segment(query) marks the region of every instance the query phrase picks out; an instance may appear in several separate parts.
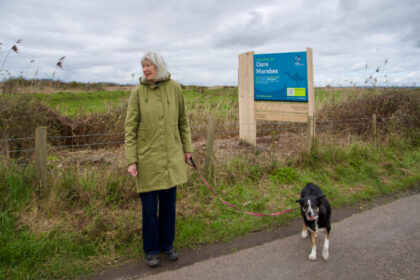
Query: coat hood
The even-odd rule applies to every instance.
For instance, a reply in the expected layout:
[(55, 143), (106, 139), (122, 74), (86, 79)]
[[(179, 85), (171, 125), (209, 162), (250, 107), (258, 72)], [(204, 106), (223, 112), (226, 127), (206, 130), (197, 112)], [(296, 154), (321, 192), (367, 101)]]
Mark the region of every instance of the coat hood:
[[(150, 89), (154, 89), (158, 88), (161, 83), (166, 82), (171, 80), (171, 76), (169, 72), (168, 74), (168, 77), (165, 79), (154, 82), (147, 81), (144, 76), (143, 76), (139, 78), (140, 84), (144, 85), (148, 88), (146, 92), (147, 92), (146, 97), (146, 103), (148, 103), (149, 97), (149, 87)], [(169, 100), (167, 91), (165, 91), (167, 103), (169, 104)]]
[(147, 85), (151, 87), (152, 88), (153, 88), (157, 87), (159, 83), (168, 81), (172, 78), (171, 77), (170, 73), (168, 73), (168, 77), (165, 79), (157, 81), (153, 83), (149, 81), (148, 82), (144, 76), (143, 76), (139, 78), (139, 80), (140, 84)]

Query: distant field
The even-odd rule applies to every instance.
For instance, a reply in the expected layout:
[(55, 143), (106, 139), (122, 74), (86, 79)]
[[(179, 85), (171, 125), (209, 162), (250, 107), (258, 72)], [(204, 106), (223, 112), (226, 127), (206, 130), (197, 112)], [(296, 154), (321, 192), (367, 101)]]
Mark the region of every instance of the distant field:
[[(125, 90), (111, 90), (113, 91), (63, 92), (44, 94), (37, 94), (38, 97), (44, 99), (49, 106), (57, 109), (60, 113), (71, 116), (73, 115), (97, 113), (106, 113), (110, 107), (125, 105), (131, 91)], [(238, 92), (237, 87), (211, 88), (199, 87), (187, 87), (183, 92), (188, 109), (199, 109), (209, 112), (217, 110), (219, 115), (220, 112), (225, 113), (231, 110), (237, 110), (238, 102)], [(381, 89), (371, 90), (373, 89), (333, 88), (315, 88), (315, 95), (317, 110), (327, 103), (331, 101), (345, 100), (362, 94), (382, 92)]]
[[(64, 92), (44, 94), (36, 94), (39, 98), (44, 99), (49, 106), (56, 109), (62, 114), (72, 116), (83, 114), (102, 113), (106, 113), (110, 107), (117, 106), (125, 106), (129, 97), (130, 91), (119, 91), (73, 92)], [(196, 108), (204, 112), (216, 111), (226, 112), (231, 110), (237, 106), (237, 88), (229, 87), (231, 88), (213, 89), (202, 88), (194, 89), (185, 89), (183, 92), (188, 109), (192, 109)]]
[(127, 100), (129, 95), (129, 91), (99, 91), (95, 92), (63, 92), (48, 94), (37, 94), (38, 98), (44, 99), (47, 104), (52, 107), (58, 109), (59, 112), (66, 115), (77, 115), (83, 113), (106, 113), (109, 107), (112, 106), (124, 105)]

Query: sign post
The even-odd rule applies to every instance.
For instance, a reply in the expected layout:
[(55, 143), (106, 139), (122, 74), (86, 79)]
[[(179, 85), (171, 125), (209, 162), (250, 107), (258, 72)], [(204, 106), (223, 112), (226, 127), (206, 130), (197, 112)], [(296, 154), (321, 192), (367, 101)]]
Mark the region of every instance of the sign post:
[(313, 64), (313, 59), (312, 48), (307, 48), (307, 65), (308, 87), (308, 124), (307, 141), (306, 145), (308, 154), (310, 152), (312, 147), (313, 141), (315, 137), (315, 115), (314, 117), (315, 109), (315, 104), (314, 87)]
[(238, 77), (239, 108), (239, 118), (240, 122), (239, 127), (240, 128), (239, 135), (241, 140), (256, 147), (256, 122), (254, 104), (254, 85), (253, 60), (254, 52), (248, 52), (240, 55), (239, 54)]
[(307, 47), (306, 52), (279, 53), (269, 54), (254, 54), (254, 52), (249, 52), (239, 55), (239, 68), (238, 75), (240, 135), (240, 139), (252, 145), (256, 146), (256, 120), (265, 120), (295, 122), (308, 122), (308, 139), (307, 143), (308, 151), (310, 151), (315, 130), (314, 123), (314, 98), (313, 75), (312, 49)]

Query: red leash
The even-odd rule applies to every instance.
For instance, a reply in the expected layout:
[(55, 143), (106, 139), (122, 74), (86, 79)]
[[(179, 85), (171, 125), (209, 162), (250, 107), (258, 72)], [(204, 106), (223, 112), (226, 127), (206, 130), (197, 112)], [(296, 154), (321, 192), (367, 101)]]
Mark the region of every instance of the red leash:
[(277, 216), (291, 212), (296, 210), (297, 208), (287, 210), (279, 212), (266, 214), (264, 213), (260, 213), (250, 212), (244, 211), (233, 205), (223, 199), (212, 189), (204, 178), (199, 171), (197, 167), (192, 158), (190, 158), (192, 164), (186, 163), (189, 165), (193, 167), (201, 178), (210, 191), (211, 191), (217, 196), (219, 200), (227, 206), (232, 208), (240, 212), (248, 215), (257, 216)]

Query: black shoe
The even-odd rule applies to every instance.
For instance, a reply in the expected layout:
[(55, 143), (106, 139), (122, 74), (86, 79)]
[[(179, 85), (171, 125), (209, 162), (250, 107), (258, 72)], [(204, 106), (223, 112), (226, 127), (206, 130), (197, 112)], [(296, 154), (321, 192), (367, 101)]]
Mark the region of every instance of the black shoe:
[(145, 263), (150, 267), (156, 267), (160, 265), (160, 262), (159, 255), (150, 254), (146, 254), (145, 259)]
[(179, 257), (178, 254), (174, 248), (173, 248), (169, 250), (164, 253), (166, 258), (170, 261), (176, 261), (178, 258)]

